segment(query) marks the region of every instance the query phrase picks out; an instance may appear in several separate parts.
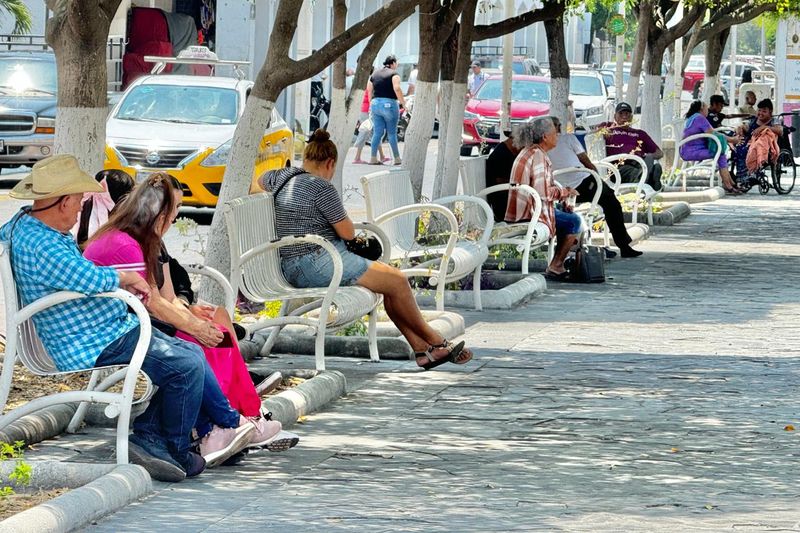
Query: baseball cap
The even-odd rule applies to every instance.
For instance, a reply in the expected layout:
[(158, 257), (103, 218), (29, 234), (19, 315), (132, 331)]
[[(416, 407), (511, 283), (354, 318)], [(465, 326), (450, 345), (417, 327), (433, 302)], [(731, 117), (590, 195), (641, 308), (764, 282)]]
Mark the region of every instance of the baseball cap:
[(618, 103), (614, 111), (618, 113), (623, 111), (632, 112), (632, 108), (631, 107), (628, 103), (624, 102), (619, 102), (621, 103)]
[(481, 62), (476, 60), (472, 62), (471, 67), (482, 67)]

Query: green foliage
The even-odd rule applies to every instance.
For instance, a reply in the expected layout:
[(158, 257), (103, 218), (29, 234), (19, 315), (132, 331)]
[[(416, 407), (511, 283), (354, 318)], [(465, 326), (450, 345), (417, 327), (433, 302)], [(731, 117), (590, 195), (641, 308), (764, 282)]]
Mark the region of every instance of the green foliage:
[[(29, 483), (31, 479), (32, 467), (23, 460), (23, 448), (26, 444), (22, 441), (17, 441), (12, 444), (4, 442), (0, 442), (0, 462), (11, 460), (16, 460), (15, 468), (9, 476), (9, 481), (13, 481), (16, 485), (24, 485)], [(16, 494), (14, 490), (11, 486), (3, 484), (0, 488), (0, 499)]]
[(368, 335), (368, 328), (366, 322), (367, 318), (366, 316), (339, 330), (336, 334), (338, 336), (356, 336), (363, 337)]
[(32, 22), (32, 18), (27, 6), (23, 0), (0, 0), (0, 11), (4, 11), (13, 17), (14, 21), (14, 27), (12, 31), (15, 34), (22, 34), (31, 32)]
[(206, 251), (206, 240), (199, 230), (199, 226), (196, 221), (185, 217), (181, 217), (176, 219), (174, 226), (180, 235), (191, 238), (189, 242), (184, 242), (183, 247), (183, 252), (192, 251), (204, 258)]

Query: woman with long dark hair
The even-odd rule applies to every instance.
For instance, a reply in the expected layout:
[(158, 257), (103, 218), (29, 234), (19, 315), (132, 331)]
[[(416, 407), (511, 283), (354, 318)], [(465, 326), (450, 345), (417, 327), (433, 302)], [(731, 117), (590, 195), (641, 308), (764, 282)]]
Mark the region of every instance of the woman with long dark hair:
[[(210, 366), (206, 378), (208, 388), (219, 392), (207, 417), (198, 421), (197, 432), (202, 437), (199, 450), (211, 467), (231, 455), (220, 451), (228, 448), (231, 442), (236, 442), (234, 453), (245, 447), (275, 446), (275, 439), (281, 431), (281, 423), (263, 418), (261, 411), (261, 402), (242, 358), (235, 340), (228, 328), (214, 322), (211, 310), (202, 306), (191, 306), (175, 296), (169, 270), (169, 257), (163, 246), (162, 239), (177, 215), (182, 199), (180, 184), (172, 177), (164, 173), (156, 173), (138, 185), (114, 211), (107, 222), (89, 240), (84, 253), (87, 258), (98, 264), (137, 272), (153, 287), (152, 296), (146, 306), (158, 326), (178, 337), (201, 346)], [(238, 438), (244, 432), (247, 438)], [(245, 433), (242, 428), (251, 428)]]
[[(732, 180), (728, 167), (728, 161), (725, 153), (729, 140), (733, 142), (735, 138), (725, 136), (715, 131), (707, 119), (708, 111), (708, 105), (700, 100), (694, 100), (686, 113), (683, 134), (683, 138), (702, 133), (714, 135), (721, 141), (722, 151), (718, 160), (718, 169), (724, 189), (731, 194), (738, 194), (742, 192)], [(695, 139), (682, 145), (680, 149), (680, 156), (685, 161), (700, 161), (713, 159), (716, 152), (716, 143), (712, 145), (705, 139)]]

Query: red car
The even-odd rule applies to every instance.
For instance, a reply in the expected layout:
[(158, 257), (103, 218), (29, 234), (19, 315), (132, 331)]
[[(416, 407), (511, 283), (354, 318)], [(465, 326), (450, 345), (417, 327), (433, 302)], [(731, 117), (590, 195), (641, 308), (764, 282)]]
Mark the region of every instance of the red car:
[[(464, 115), (461, 152), (462, 157), (471, 155), (473, 147), (478, 147), (486, 153), (490, 147), (500, 143), (500, 114), (502, 103), (502, 76), (496, 75), (487, 78), (478, 90), (475, 96), (467, 102)], [(511, 100), (511, 123), (525, 122), (530, 118), (549, 114), (550, 88), (550, 78), (526, 75), (514, 75), (512, 79)]]

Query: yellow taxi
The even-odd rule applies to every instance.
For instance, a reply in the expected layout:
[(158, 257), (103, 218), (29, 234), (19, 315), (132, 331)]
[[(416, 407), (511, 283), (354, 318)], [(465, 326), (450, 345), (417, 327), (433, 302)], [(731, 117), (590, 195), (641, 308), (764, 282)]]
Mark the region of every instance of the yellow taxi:
[[(178, 179), (182, 185), (184, 205), (212, 207), (216, 205), (231, 147), (234, 132), (254, 82), (236, 78), (181, 75), (149, 75), (137, 79), (130, 85), (112, 111), (107, 122), (105, 169), (122, 169), (138, 181), (155, 172), (164, 171)], [(270, 123), (261, 140), (254, 168), (251, 192), (257, 190), (256, 180), (264, 171), (290, 165), (293, 154), (293, 134), (277, 111), (273, 110)]]

